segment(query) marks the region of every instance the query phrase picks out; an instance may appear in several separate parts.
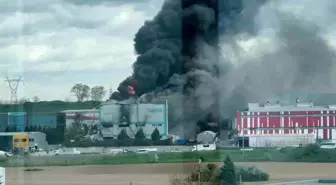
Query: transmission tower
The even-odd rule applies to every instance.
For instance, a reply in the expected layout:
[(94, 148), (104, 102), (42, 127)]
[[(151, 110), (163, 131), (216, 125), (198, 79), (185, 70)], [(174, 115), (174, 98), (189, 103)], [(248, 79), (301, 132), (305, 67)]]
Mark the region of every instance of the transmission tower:
[(11, 93), (11, 97), (10, 104), (14, 104), (18, 102), (17, 93), (18, 87), (21, 80), (22, 82), (21, 77), (21, 76), (18, 78), (9, 79), (7, 76), (5, 82), (7, 82), (9, 86)]

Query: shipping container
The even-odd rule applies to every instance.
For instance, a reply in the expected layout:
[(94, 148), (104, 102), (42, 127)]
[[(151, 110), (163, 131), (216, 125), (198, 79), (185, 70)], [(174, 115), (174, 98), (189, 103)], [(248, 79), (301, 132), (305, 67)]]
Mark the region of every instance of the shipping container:
[(179, 139), (175, 141), (177, 142), (175, 143), (182, 145), (188, 145), (189, 143), (189, 141), (184, 139)]

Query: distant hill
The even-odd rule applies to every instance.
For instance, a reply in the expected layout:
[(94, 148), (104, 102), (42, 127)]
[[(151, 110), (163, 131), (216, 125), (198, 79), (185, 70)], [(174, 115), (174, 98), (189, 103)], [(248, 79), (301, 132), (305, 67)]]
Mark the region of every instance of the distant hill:
[(42, 102), (27, 102), (23, 104), (14, 105), (8, 104), (0, 104), (0, 113), (15, 112), (30, 112), (39, 113), (37, 112), (46, 113), (52, 113), (59, 112), (64, 110), (83, 109), (91, 109), (96, 108), (99, 104), (100, 106), (101, 102), (94, 101), (78, 102), (73, 102), (53, 101), (44, 101)]

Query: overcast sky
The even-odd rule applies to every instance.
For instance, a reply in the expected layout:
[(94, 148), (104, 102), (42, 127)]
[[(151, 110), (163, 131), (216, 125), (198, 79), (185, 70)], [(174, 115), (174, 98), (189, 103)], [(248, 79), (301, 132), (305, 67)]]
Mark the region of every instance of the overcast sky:
[[(163, 0), (0, 0), (0, 100), (10, 100), (10, 91), (4, 77), (14, 78), (23, 77), (23, 83), (19, 84), (18, 97), (30, 98), (37, 96), (44, 100), (64, 100), (70, 97), (70, 88), (77, 83), (84, 83), (90, 86), (101, 85), (108, 89), (116, 90), (119, 83), (132, 73), (132, 65), (135, 60), (133, 45), (134, 35), (143, 24), (145, 20), (151, 19), (160, 9)], [(274, 47), (276, 39), (268, 35), (270, 28), (276, 27), (276, 22), (272, 16), (272, 6), (290, 12), (300, 19), (311, 21), (319, 27), (321, 35), (325, 38), (329, 45), (336, 48), (336, 21), (334, 20), (336, 3), (332, 0), (321, 0), (317, 1), (311, 0), (281, 0), (271, 4), (257, 15), (254, 21), (259, 28), (260, 33), (248, 39), (241, 39), (241, 46), (245, 53), (238, 57), (240, 62), (248, 61), (242, 57), (249, 58), (260, 55)], [(234, 54), (225, 46), (225, 42), (222, 44), (226, 58)]]
[(131, 66), (135, 59), (133, 44), (134, 35), (145, 20), (150, 19), (156, 14), (163, 0), (130, 0), (126, 1), (118, 0), (105, 1), (101, 0), (28, 0), (0, 0), (0, 100), (10, 100), (10, 91), (4, 77), (15, 78), (22, 76), (24, 82), (19, 84), (18, 97), (31, 98), (36, 95), (43, 100), (64, 99), (70, 96), (70, 88), (77, 83), (84, 83), (90, 86), (99, 85), (115, 90), (121, 81), (133, 71)]

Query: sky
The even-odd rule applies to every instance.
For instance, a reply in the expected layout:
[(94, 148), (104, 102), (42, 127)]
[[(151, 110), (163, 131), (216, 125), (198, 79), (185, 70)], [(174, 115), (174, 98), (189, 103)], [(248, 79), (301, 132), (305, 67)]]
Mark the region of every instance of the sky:
[[(10, 90), (5, 80), (8, 75), (9, 79), (22, 77), (18, 90), (18, 98), (32, 98), (37, 95), (41, 100), (76, 100), (70, 92), (72, 86), (77, 83), (87, 84), (91, 87), (98, 85), (104, 86), (107, 90), (111, 87), (113, 91), (118, 87), (119, 83), (132, 73), (132, 65), (136, 58), (133, 46), (133, 38), (138, 29), (143, 25), (144, 21), (152, 19), (160, 9), (163, 0), (0, 0), (0, 101), (10, 100)], [(336, 49), (336, 26), (334, 9), (336, 5), (334, 0), (322, 0), (318, 1), (310, 0), (279, 0), (265, 8), (253, 19), (259, 30), (258, 34), (247, 38), (239, 35), (243, 39), (236, 39), (239, 46), (242, 50), (235, 56), (234, 50), (230, 49), (231, 43), (221, 45), (226, 58), (232, 57), (231, 61), (235, 61), (240, 65), (246, 61), (276, 47), (277, 38), (271, 35), (270, 28), (276, 28), (277, 24), (272, 16), (272, 6), (291, 13), (302, 20), (313, 22), (321, 29), (321, 34), (332, 48)]]
[(159, 0), (131, 0), (125, 1), (117, 0), (30, 0), (0, 0), (0, 100), (5, 101), (10, 100), (10, 90), (5, 78), (14, 79), (23, 76), (18, 88), (18, 99), (25, 98), (31, 99), (36, 95), (42, 100), (73, 100), (74, 96), (70, 92), (72, 86), (77, 83), (82, 83), (91, 86), (101, 85), (108, 89), (115, 90), (120, 82), (132, 73), (132, 64), (136, 58), (133, 47), (133, 41), (134, 35), (143, 24), (145, 20), (151, 19), (158, 11), (163, 1)]

